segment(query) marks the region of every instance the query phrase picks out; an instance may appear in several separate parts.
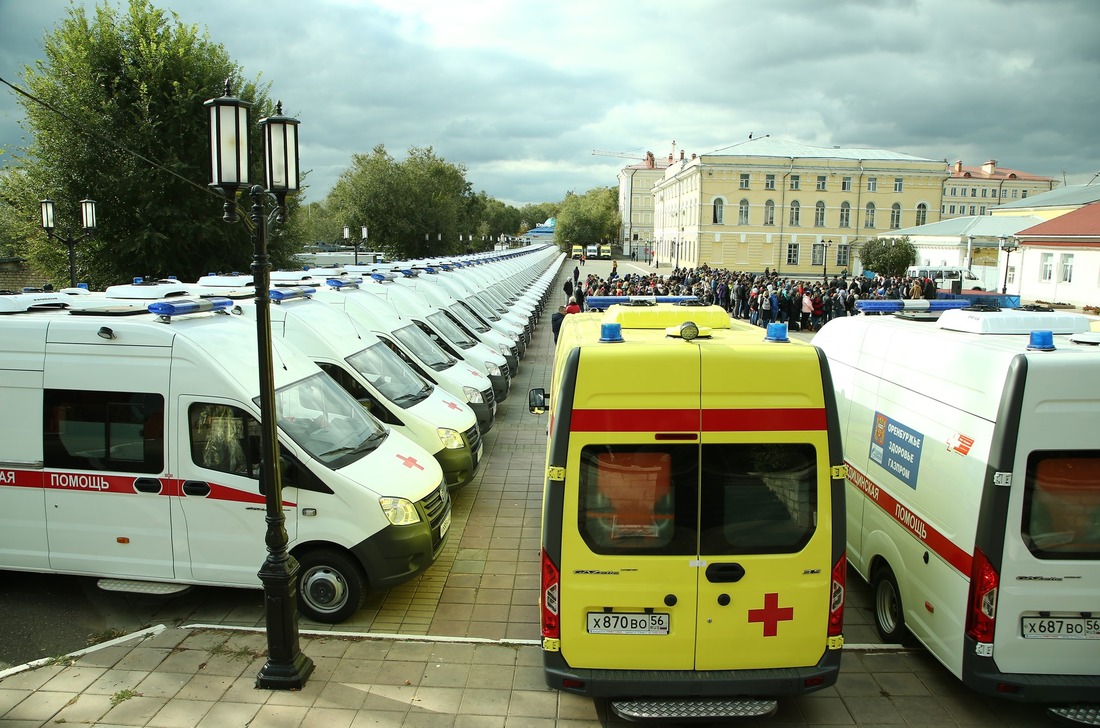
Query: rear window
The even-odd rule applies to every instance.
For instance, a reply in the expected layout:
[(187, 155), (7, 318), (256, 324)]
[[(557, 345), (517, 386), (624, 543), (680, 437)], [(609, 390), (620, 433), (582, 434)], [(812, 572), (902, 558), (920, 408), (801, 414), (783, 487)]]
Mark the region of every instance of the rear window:
[(817, 528), (817, 451), (809, 444), (733, 445), (656, 444), (648, 445), (585, 446), (581, 454), (579, 531), (592, 552), (606, 554), (724, 555), (798, 552), (806, 545)]
[(1053, 451), (1032, 453), (1028, 460), (1024, 497), (1022, 536), (1029, 549), (1039, 559), (1095, 559), (1100, 557), (1100, 450), (1061, 452)]

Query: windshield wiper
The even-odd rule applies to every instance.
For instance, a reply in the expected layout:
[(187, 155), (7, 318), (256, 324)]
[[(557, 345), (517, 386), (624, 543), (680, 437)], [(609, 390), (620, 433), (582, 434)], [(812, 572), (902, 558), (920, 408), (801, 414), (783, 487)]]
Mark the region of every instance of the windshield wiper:
[(381, 431), (370, 435), (362, 442), (355, 446), (348, 446), (332, 449), (321, 454), (320, 457), (326, 457), (334, 455), (353, 453), (358, 453), (376, 449), (381, 442), (387, 435), (387, 431)]

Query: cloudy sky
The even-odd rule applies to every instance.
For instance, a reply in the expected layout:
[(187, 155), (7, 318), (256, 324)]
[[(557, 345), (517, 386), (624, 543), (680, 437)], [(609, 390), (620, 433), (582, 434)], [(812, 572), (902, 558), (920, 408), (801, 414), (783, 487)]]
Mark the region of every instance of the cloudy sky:
[[(251, 77), (262, 76), (287, 113), (300, 119), (301, 168), (309, 170), (307, 200), (322, 200), (355, 153), (367, 153), (380, 142), (398, 159), (412, 146), (429, 146), (450, 162), (466, 165), (473, 188), (515, 205), (561, 200), (565, 194), (616, 184), (616, 173), (631, 159), (591, 154), (595, 150), (666, 156), (673, 150), (702, 154), (763, 134), (821, 146), (873, 147), (976, 165), (995, 158), (1000, 165), (1080, 185), (1100, 173), (1100, 40), (1100, 2), (1093, 0), (483, 0), (273, 0), (231, 3), (224, 0), (152, 0), (187, 23), (200, 25)], [(71, 2), (92, 8), (96, 0), (0, 0), (0, 77), (18, 84), (22, 67), (42, 57), (42, 37), (66, 14)], [(0, 85), (0, 147), (20, 144), (22, 112), (9, 88)]]

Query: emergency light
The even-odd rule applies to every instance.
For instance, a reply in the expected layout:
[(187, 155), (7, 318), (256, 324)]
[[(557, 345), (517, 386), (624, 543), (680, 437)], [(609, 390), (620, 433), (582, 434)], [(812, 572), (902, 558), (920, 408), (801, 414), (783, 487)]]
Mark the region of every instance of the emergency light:
[(1052, 351), (1056, 348), (1053, 341), (1053, 332), (1048, 330), (1038, 330), (1030, 332), (1030, 339), (1026, 350), (1033, 351)]
[(277, 303), (287, 300), (301, 298), (305, 298), (317, 292), (314, 287), (299, 286), (271, 289), (269, 293), (271, 300)]
[(788, 324), (781, 322), (775, 322), (767, 324), (766, 334), (764, 339), (765, 341), (781, 343), (789, 342), (788, 331)]
[(221, 311), (231, 307), (234, 303), (228, 298), (217, 297), (198, 300), (159, 301), (148, 304), (147, 309), (150, 313), (167, 318), (195, 313), (213, 311)]
[(604, 343), (620, 343), (624, 341), (622, 336), (620, 323), (603, 323), (601, 326), (601, 333), (599, 342)]
[(351, 281), (344, 281), (336, 279), (326, 279), (326, 285), (337, 289), (346, 288), (357, 288), (359, 287), (358, 283)]
[(865, 313), (892, 313), (904, 311), (908, 312), (925, 311), (942, 311), (969, 307), (971, 303), (965, 299), (940, 299), (932, 300), (916, 299), (910, 300), (876, 299), (874, 300), (857, 300), (855, 304), (856, 308)]

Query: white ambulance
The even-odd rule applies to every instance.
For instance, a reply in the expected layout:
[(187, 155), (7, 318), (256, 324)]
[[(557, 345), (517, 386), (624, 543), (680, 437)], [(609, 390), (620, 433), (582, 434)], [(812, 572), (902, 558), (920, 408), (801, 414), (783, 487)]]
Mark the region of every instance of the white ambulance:
[[(233, 305), (228, 299), (159, 301), (153, 314), (128, 301), (70, 311), (14, 313), (27, 306), (0, 298), (0, 336), (0, 569), (96, 576), (106, 588), (170, 592), (182, 584), (262, 588), (257, 572), (265, 559), (265, 498), (259, 487), (260, 448), (259, 395), (255, 325), (219, 311)], [(450, 520), (450, 501), (440, 468), (432, 456), (400, 434), (386, 430), (302, 353), (276, 340), (272, 342), (284, 508), (290, 551), (300, 564), (298, 592), (304, 617), (323, 622), (342, 622), (361, 606), (368, 589), (388, 589), (423, 571), (443, 549)]]
[(829, 358), (844, 435), (847, 487), (848, 559), (872, 586), (876, 624), (883, 639), (898, 643), (910, 632), (957, 677), (978, 692), (1003, 698), (1058, 704), (1098, 701), (1100, 682), (1100, 350), (1100, 334), (1089, 333), (1085, 316), (1040, 310), (961, 309), (944, 311), (938, 318), (911, 310), (895, 315), (886, 310), (947, 302), (873, 302), (877, 314), (833, 319), (812, 340)]
[[(483, 454), (483, 444), (474, 412), (456, 397), (422, 378), (371, 332), (331, 306), (311, 298), (316, 289), (300, 286), (277, 287), (271, 291), (270, 317), (273, 335), (284, 338), (308, 356), (362, 404), (383, 424), (408, 437), (434, 456), (442, 469), (447, 486), (453, 489), (468, 484), (477, 473)], [(233, 293), (234, 280), (208, 276), (201, 279), (197, 291)], [(252, 293), (242, 297), (230, 295), (235, 304), (232, 311), (241, 313), (254, 323), (256, 310)]]

